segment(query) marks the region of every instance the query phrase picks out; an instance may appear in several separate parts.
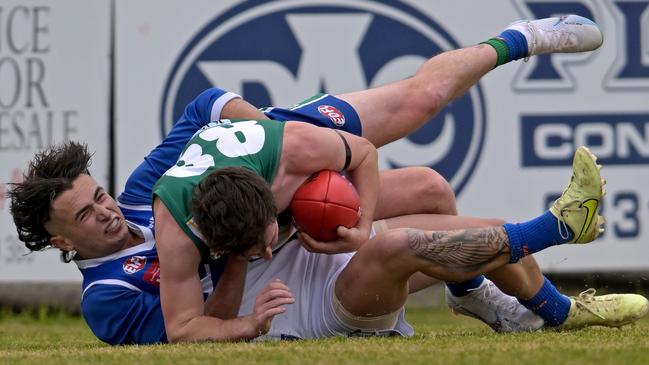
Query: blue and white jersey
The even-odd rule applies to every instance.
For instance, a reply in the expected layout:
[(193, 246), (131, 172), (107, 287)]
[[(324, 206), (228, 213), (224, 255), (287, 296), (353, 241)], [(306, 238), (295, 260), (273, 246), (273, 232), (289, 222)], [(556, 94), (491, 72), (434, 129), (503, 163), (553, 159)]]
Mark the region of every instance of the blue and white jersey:
[[(76, 261), (83, 276), (81, 309), (85, 319), (95, 335), (103, 341), (114, 345), (135, 343), (142, 344), (167, 342), (161, 306), (159, 289), (160, 281), (160, 270), (153, 232), (150, 228), (129, 223), (129, 229), (144, 238), (146, 242), (101, 258)], [(224, 269), (224, 264), (216, 261), (212, 263), (200, 265), (198, 269), (205, 300), (212, 291)]]
[(89, 326), (98, 338), (111, 344), (146, 343), (166, 342), (166, 338), (159, 294), (159, 266), (153, 233), (149, 228), (129, 225), (131, 229), (143, 235), (146, 242), (102, 258), (76, 261), (83, 276), (81, 310)]
[[(211, 121), (219, 119), (223, 106), (238, 95), (214, 88), (203, 92), (187, 106), (183, 114), (169, 134), (144, 160), (128, 178), (124, 192), (117, 198), (118, 204), (131, 230), (145, 239), (144, 243), (101, 258), (76, 261), (83, 276), (81, 309), (85, 319), (95, 335), (103, 341), (112, 344), (147, 344), (167, 341), (159, 295), (159, 266), (153, 231), (154, 225), (151, 201), (151, 191), (158, 178), (175, 163), (182, 149), (196, 131)], [(224, 260), (201, 263), (198, 269), (205, 299), (211, 293), (224, 268)]]

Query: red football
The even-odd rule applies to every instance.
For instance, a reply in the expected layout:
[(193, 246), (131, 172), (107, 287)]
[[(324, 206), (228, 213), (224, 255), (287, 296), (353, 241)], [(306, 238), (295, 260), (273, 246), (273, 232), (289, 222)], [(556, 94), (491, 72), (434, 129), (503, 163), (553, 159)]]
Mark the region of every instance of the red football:
[(290, 205), (292, 215), (297, 227), (315, 239), (321, 241), (332, 241), (337, 238), (336, 229), (340, 225), (350, 228), (357, 225), (360, 215), (360, 198), (352, 183), (336, 171), (323, 170), (314, 174), (298, 188)]

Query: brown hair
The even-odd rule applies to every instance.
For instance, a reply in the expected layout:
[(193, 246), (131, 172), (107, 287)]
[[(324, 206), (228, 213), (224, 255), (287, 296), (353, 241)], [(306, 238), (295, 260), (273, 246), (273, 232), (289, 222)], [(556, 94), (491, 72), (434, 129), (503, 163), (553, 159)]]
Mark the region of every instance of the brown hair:
[(243, 253), (254, 245), (262, 242), (268, 225), (276, 219), (277, 211), (272, 193), (268, 183), (258, 175), (246, 168), (238, 167), (227, 167), (213, 172), (200, 182), (194, 191), (190, 207), (194, 221), (197, 225), (207, 244), (213, 252), (224, 253)]
[[(92, 155), (87, 151), (87, 145), (75, 142), (67, 142), (60, 145), (53, 146), (35, 155), (34, 159), (30, 162), (26, 173), (23, 174), (23, 182), (12, 184), (8, 194), (11, 201), (10, 211), (17, 229), (19, 238), (29, 250), (36, 251), (41, 250), (51, 245), (50, 240), (51, 234), (45, 230), (44, 224), (50, 220), (50, 213), (51, 203), (63, 192), (71, 188), (75, 179), (82, 174), (89, 174), (88, 169)], [(63, 252), (62, 257), (64, 261), (71, 261), (67, 256), (67, 252)]]

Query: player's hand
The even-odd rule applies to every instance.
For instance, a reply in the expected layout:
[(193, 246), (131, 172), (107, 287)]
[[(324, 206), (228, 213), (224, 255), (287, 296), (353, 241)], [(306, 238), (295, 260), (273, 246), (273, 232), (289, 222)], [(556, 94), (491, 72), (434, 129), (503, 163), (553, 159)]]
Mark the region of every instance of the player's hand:
[(313, 238), (306, 233), (302, 232), (298, 232), (298, 237), (302, 244), (308, 251), (317, 253), (332, 254), (351, 252), (357, 251), (369, 238), (369, 232), (365, 232), (357, 227), (347, 228), (339, 225), (337, 232), (339, 239), (335, 241), (326, 242), (318, 241)]
[(279, 279), (275, 279), (266, 286), (256, 297), (253, 312), (249, 317), (250, 318), (254, 333), (253, 337), (257, 337), (267, 333), (271, 326), (272, 319), (277, 315), (286, 312), (285, 305), (294, 303), (295, 300), (289, 288), (283, 283)]
[(342, 226), (338, 226), (337, 229), (338, 241), (342, 242), (346, 242), (350, 247), (355, 247), (355, 252), (365, 243), (369, 240), (371, 226), (365, 229), (361, 228), (358, 226), (349, 228)]

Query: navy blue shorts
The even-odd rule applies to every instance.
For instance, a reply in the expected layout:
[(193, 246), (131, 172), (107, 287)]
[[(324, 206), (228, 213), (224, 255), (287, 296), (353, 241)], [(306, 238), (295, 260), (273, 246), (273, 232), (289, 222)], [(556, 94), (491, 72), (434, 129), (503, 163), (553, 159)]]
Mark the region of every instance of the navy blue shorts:
[(275, 107), (262, 108), (261, 111), (271, 119), (281, 121), (301, 121), (310, 123), (317, 126), (341, 130), (360, 136), (362, 135), (362, 128), (358, 114), (350, 104), (329, 94), (318, 94), (290, 108), (286, 109)]

